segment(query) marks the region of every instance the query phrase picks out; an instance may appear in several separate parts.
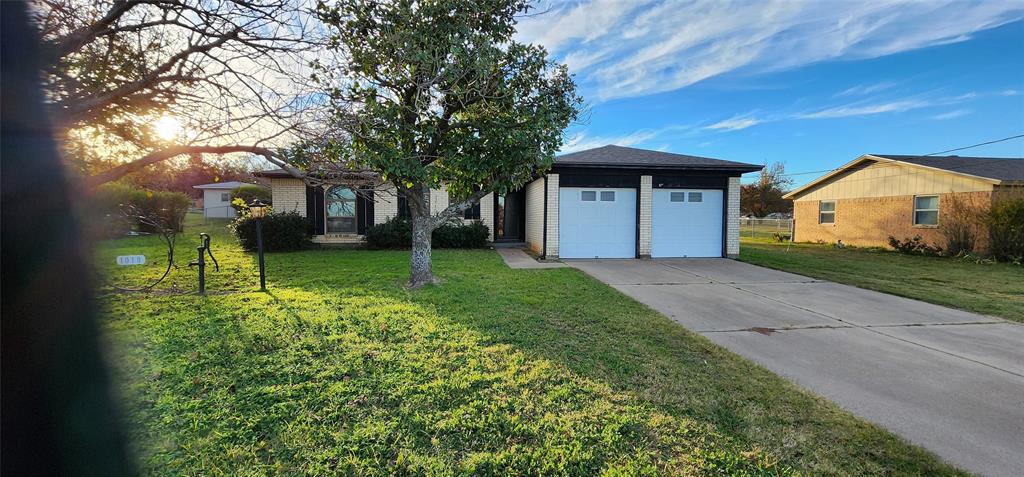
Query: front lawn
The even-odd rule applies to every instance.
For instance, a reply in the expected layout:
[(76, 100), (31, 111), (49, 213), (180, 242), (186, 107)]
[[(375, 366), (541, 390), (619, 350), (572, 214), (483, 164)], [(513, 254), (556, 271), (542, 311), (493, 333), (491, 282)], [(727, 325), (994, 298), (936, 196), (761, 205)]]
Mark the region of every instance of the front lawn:
[(1004, 263), (980, 263), (958, 259), (907, 255), (875, 248), (862, 248), (848, 247), (841, 249), (825, 244), (800, 243), (791, 245), (770, 242), (766, 240), (748, 239), (742, 242), (740, 260), (754, 264), (920, 300), (973, 312), (1001, 317), (1024, 322), (1024, 266)]
[[(238, 251), (219, 225), (191, 226), (179, 245), (179, 264), (193, 257), (198, 231), (211, 230), (222, 271), (209, 273), (209, 295), (110, 292), (103, 299), (116, 370), (126, 404), (127, 424), (146, 475), (512, 475), (681, 474), (948, 475), (958, 473), (931, 455), (691, 333), (662, 316), (574, 269), (510, 270), (493, 251), (436, 251), (435, 270), (445, 283), (415, 291), (404, 290), (408, 261), (407, 252), (329, 250), (267, 255), (269, 293), (258, 293), (254, 256)], [(162, 253), (144, 238), (106, 242), (99, 253), (101, 263), (111, 263), (114, 255), (143, 251), (154, 258)], [(195, 272), (182, 267), (171, 276), (180, 288), (195, 288)], [(105, 269), (130, 282), (126, 273), (151, 273), (160, 263), (132, 269)]]

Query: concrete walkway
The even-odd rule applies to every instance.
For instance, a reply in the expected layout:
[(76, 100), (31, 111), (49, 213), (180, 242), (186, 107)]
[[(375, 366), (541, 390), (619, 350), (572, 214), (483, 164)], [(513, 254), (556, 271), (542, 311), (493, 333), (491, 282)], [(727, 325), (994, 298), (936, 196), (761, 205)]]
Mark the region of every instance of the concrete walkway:
[(565, 263), (557, 262), (542, 262), (538, 261), (520, 249), (516, 248), (496, 248), (496, 250), (510, 268), (517, 269), (538, 269), (561, 268), (566, 267)]
[(575, 260), (567, 262), (717, 343), (833, 401), (861, 417), (878, 424), (969, 471), (992, 476), (1020, 476), (1024, 467), (1024, 325), (912, 300), (723, 259), (662, 259), (654, 260)]

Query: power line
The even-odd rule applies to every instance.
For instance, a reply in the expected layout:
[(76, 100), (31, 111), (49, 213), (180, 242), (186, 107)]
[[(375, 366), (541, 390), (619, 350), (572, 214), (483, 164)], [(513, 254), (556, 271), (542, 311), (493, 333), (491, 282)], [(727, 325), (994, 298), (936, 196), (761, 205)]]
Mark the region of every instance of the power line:
[(1013, 136), (995, 140), (972, 145), (933, 153), (923, 155), (926, 156), (930, 156), (972, 148), (980, 146), (1002, 142), (1009, 140), (1020, 138), (1024, 137), (1024, 134), (1022, 134)]

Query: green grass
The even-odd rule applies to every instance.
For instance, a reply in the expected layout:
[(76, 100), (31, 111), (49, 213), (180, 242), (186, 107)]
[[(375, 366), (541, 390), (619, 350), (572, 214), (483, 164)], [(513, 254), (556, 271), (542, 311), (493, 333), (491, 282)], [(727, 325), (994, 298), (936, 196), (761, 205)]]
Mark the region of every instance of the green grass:
[[(191, 227), (180, 244), (181, 260), (191, 259), (200, 227), (211, 231), (222, 270), (209, 275), (209, 295), (154, 293), (109, 293), (104, 297), (105, 319), (130, 430), (145, 475), (523, 475), (599, 475), (684, 474), (713, 475), (950, 475), (958, 472), (925, 452), (697, 336), (616, 291), (573, 269), (511, 270), (491, 251), (435, 251), (435, 270), (444, 283), (414, 291), (406, 290), (408, 253), (331, 250), (267, 255), (269, 293), (256, 292), (255, 260), (232, 245), (221, 226)], [(144, 238), (107, 242), (98, 254), (106, 265), (119, 253), (163, 253)], [(195, 288), (195, 272), (183, 267), (171, 276), (180, 288)], [(159, 264), (117, 273), (147, 274)]]
[(850, 247), (839, 249), (829, 245), (802, 243), (787, 245), (764, 240), (745, 239), (741, 247), (740, 260), (759, 265), (920, 300), (973, 312), (1024, 322), (1024, 266), (1005, 263), (983, 263), (951, 258), (907, 255), (876, 248), (860, 248)]

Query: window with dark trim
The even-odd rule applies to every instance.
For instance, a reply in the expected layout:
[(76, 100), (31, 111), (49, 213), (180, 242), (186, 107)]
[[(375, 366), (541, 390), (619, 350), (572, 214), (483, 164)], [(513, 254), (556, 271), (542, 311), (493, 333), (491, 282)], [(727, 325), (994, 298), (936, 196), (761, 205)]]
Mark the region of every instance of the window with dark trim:
[(607, 201), (611, 202), (615, 201), (615, 191), (601, 191), (600, 194), (600, 200), (603, 201)]
[(231, 202), (230, 193), (221, 193), (221, 202)]
[(326, 229), (326, 233), (356, 233), (357, 229), (356, 216), (356, 203), (357, 197), (354, 191), (346, 187), (340, 186), (334, 186), (327, 190), (325, 197)]
[(688, 201), (691, 202), (702, 202), (703, 196), (702, 192), (689, 192), (688, 195)]
[(670, 195), (670, 202), (685, 202), (686, 193), (684, 192), (671, 192)]
[(914, 210), (913, 225), (934, 226), (938, 225), (939, 203), (939, 197), (936, 195), (931, 195), (927, 196), (914, 196)]
[(835, 224), (835, 201), (819, 201), (819, 224)]

